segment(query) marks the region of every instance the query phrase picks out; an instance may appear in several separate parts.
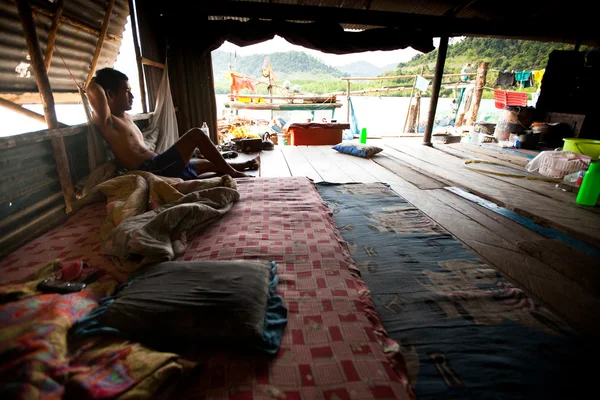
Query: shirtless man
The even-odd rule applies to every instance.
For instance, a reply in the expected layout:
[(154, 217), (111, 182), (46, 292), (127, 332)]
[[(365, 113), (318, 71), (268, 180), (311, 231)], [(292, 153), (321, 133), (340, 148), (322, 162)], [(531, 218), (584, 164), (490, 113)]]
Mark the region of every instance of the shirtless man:
[[(172, 147), (160, 154), (155, 153), (145, 146), (142, 133), (125, 111), (132, 110), (133, 96), (126, 75), (111, 68), (105, 68), (98, 71), (86, 90), (93, 112), (93, 121), (98, 127), (109, 144), (118, 164), (129, 170), (145, 170), (162, 176), (177, 177), (186, 180), (197, 179), (198, 175), (207, 172), (213, 172), (227, 174), (235, 178), (249, 176), (239, 171), (233, 167), (243, 168), (249, 165), (242, 164), (227, 163), (208, 136), (198, 128), (194, 128), (185, 133)], [(195, 148), (199, 149), (204, 159), (190, 161)]]

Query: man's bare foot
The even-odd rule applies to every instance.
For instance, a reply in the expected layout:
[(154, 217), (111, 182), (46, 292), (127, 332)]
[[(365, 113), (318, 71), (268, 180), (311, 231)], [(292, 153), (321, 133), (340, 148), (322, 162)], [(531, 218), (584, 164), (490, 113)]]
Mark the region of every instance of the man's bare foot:
[(256, 158), (242, 162), (229, 162), (229, 165), (238, 171), (253, 170), (258, 170), (260, 166), (260, 157), (256, 157)]

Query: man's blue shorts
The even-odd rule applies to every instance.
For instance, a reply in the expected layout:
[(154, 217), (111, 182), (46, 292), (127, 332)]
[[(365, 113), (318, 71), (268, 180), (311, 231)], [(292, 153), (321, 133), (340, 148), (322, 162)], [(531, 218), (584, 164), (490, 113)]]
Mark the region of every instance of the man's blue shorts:
[(172, 147), (162, 153), (152, 157), (141, 164), (138, 169), (144, 171), (150, 172), (160, 176), (182, 178), (180, 179), (188, 180), (197, 179), (198, 177), (196, 170), (196, 166), (195, 162), (191, 161), (186, 165), (180, 154), (175, 147)]

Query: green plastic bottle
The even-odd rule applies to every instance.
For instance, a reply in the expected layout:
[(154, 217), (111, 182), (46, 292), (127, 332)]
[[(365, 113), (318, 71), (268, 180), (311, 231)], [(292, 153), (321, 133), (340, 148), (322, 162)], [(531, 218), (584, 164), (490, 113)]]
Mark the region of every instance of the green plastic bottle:
[(367, 128), (362, 128), (360, 136), (360, 143), (365, 144), (366, 144), (367, 140)]
[(577, 204), (588, 206), (596, 206), (600, 193), (600, 161), (592, 161), (588, 170), (585, 174), (576, 199)]

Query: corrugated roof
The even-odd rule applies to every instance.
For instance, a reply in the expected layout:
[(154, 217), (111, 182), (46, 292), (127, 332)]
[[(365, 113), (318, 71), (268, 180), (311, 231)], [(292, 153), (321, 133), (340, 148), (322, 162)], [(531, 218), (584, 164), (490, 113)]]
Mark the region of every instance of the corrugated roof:
[[(66, 0), (63, 12), (63, 21), (58, 30), (55, 45), (55, 50), (48, 75), (53, 92), (72, 92), (77, 91), (71, 72), (78, 83), (84, 83), (89, 71), (99, 34), (88, 31), (100, 31), (108, 2), (89, 0)], [(9, 0), (0, 0), (0, 53), (4, 55), (0, 60), (0, 93), (37, 92), (37, 85), (31, 71), (26, 65), (30, 63), (26, 43), (18, 12), (16, 2)], [(116, 0), (111, 17), (107, 35), (98, 61), (97, 68), (114, 65), (119, 51), (129, 9), (127, 0)], [(37, 0), (31, 3), (34, 10), (34, 18), (41, 49), (45, 51), (48, 35), (57, 2)], [(78, 27), (68, 22), (73, 21)], [(86, 31), (82, 26), (89, 27)]]

